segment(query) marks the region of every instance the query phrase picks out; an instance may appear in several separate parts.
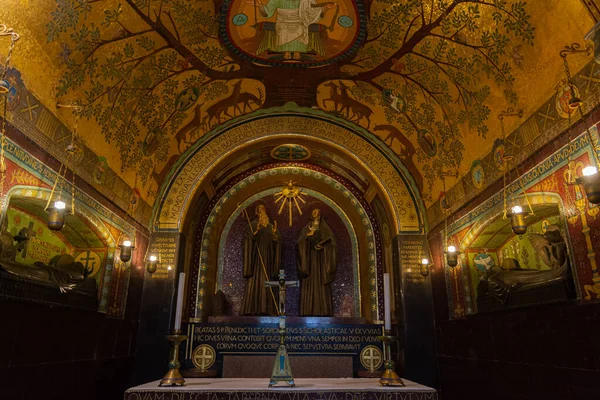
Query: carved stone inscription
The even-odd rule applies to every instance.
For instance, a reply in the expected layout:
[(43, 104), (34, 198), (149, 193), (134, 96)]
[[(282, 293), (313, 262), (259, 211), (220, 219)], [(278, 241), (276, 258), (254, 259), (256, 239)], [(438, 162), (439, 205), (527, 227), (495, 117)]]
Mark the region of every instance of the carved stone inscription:
[[(359, 325), (355, 326), (347, 325), (329, 325), (320, 327), (289, 325), (286, 329), (286, 349), (291, 352), (328, 353), (359, 353), (362, 348), (368, 345), (375, 345), (380, 347), (381, 342), (376, 338), (382, 334), (380, 325)], [(234, 353), (275, 352), (279, 344), (278, 328), (276, 324), (270, 325), (247, 325), (231, 324), (227, 325), (217, 324), (202, 324), (194, 327), (194, 347), (200, 344), (210, 344), (220, 353), (236, 352)]]
[(169, 278), (169, 274), (174, 274), (178, 256), (179, 242), (180, 233), (166, 232), (158, 232), (152, 234), (150, 249), (148, 253), (150, 255), (156, 255), (159, 261), (156, 272), (151, 275), (152, 279), (165, 279)]
[(125, 394), (125, 400), (437, 400), (437, 394), (434, 389), (424, 387), (412, 388), (391, 388), (384, 391), (381, 389), (365, 391), (353, 389), (336, 391), (320, 391), (272, 390), (256, 390), (246, 391), (242, 390), (230, 391), (196, 391), (184, 388), (154, 388), (150, 389), (144, 388), (128, 390)]
[(403, 273), (403, 279), (405, 283), (419, 283), (425, 281), (425, 277), (421, 273), (421, 260), (424, 258), (429, 258), (429, 253), (425, 235), (402, 235), (399, 237), (400, 249), (400, 263)]

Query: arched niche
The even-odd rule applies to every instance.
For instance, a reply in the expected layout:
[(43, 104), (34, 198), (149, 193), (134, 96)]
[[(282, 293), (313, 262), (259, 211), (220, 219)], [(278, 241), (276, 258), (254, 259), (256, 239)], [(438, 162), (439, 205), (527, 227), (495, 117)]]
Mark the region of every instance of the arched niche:
[[(216, 195), (207, 212), (200, 219), (205, 222), (201, 227), (201, 239), (197, 255), (191, 266), (191, 276), (192, 284), (190, 301), (196, 308), (190, 313), (192, 318), (199, 318), (210, 314), (209, 310), (211, 297), (220, 287), (220, 279), (222, 275), (223, 257), (226, 253), (224, 246), (230, 227), (239, 219), (242, 210), (256, 201), (273, 195), (281, 190), (281, 185), (273, 186), (273, 181), (282, 184), (288, 181), (302, 180), (303, 191), (326, 204), (337, 214), (348, 232), (351, 247), (337, 251), (351, 251), (353, 281), (355, 292), (353, 316), (376, 320), (380, 317), (382, 296), (381, 282), (382, 270), (380, 235), (373, 213), (364, 201), (356, 197), (355, 190), (347, 187), (348, 183), (340, 181), (319, 170), (295, 166), (273, 166), (245, 176), (228, 186), (227, 190)], [(278, 223), (285, 222), (288, 214), (284, 214)], [(310, 213), (310, 205), (304, 208), (304, 213)], [(277, 210), (271, 210), (270, 217), (274, 217)], [(294, 246), (289, 246), (288, 251), (294, 251)]]
[[(110, 296), (118, 296), (119, 290), (126, 294), (128, 278), (121, 288), (112, 288), (115, 269), (119, 278), (123, 274), (129, 274), (129, 266), (118, 260), (118, 243), (123, 233), (132, 237), (134, 231), (133, 227), (110, 213), (86, 195), (76, 190), (75, 214), (67, 214), (64, 227), (59, 231), (50, 231), (47, 227), (47, 214), (46, 207), (52, 192), (45, 188), (18, 185), (10, 188), (6, 195), (2, 211), (2, 228), (14, 237), (22, 235), (23, 229), (28, 230), (28, 247), (22, 246), (12, 261), (18, 264), (32, 265), (37, 262), (47, 265), (53, 257), (62, 254), (71, 254), (75, 260), (82, 263), (89, 272), (87, 277), (96, 281), (98, 305), (97, 311), (117, 316), (124, 310), (108, 310)], [(110, 220), (104, 217), (111, 215)], [(63, 193), (63, 199), (68, 197)], [(67, 200), (70, 209), (71, 202)]]
[[(278, 229), (283, 237), (283, 266), (288, 280), (298, 280), (295, 268), (296, 250), (296, 240), (300, 231), (308, 222), (312, 208), (318, 208), (332, 230), (336, 238), (338, 251), (336, 278), (332, 284), (332, 290), (336, 295), (333, 299), (334, 317), (361, 317), (361, 300), (358, 241), (356, 232), (350, 220), (342, 208), (322, 193), (306, 188), (302, 190), (303, 199), (308, 203), (300, 216), (297, 209), (292, 212), (292, 226), (285, 223), (289, 216), (289, 208), (279, 213), (275, 199), (281, 188), (275, 187), (255, 194), (243, 202), (229, 217), (218, 242), (217, 278), (215, 290), (221, 290), (227, 297), (241, 300), (245, 283), (242, 275), (243, 253), (228, 250), (239, 246), (248, 230), (247, 212), (249, 217), (257, 204), (265, 204), (270, 211), (270, 217), (278, 222)], [(289, 287), (287, 293), (286, 315), (298, 316), (299, 287)], [(239, 315), (239, 304), (234, 304), (234, 314)], [(376, 278), (375, 270), (371, 277)]]
[(352, 123), (322, 112), (304, 109), (299, 112), (297, 107), (288, 107), (264, 110), (226, 122), (205, 135), (176, 160), (167, 173), (163, 174), (165, 178), (160, 187), (151, 220), (155, 231), (182, 231), (191, 205), (200, 188), (206, 180), (227, 158), (244, 153), (251, 147), (266, 141), (318, 143), (340, 153), (369, 176), (374, 185), (374, 191), (379, 194), (390, 217), (390, 222), (394, 233), (424, 233), (427, 229), (424, 204), (414, 179), (397, 155), (375, 135)]
[[(446, 276), (449, 293), (454, 293), (452, 285), (465, 286), (466, 313), (474, 313), (479, 311), (477, 302), (478, 298), (479, 285), (488, 269), (494, 266), (511, 269), (532, 270), (544, 271), (550, 269), (540, 258), (527, 235), (532, 233), (543, 234), (548, 225), (557, 225), (567, 245), (571, 267), (573, 266), (572, 249), (568, 223), (562, 198), (558, 194), (549, 192), (531, 192), (524, 196), (516, 196), (510, 200), (510, 204), (522, 204), (524, 211), (529, 212), (529, 204), (534, 214), (526, 217), (528, 232), (520, 237), (512, 232), (510, 217), (504, 218), (504, 207), (501, 202), (480, 216), (468, 229), (458, 243), (461, 254), (459, 258), (461, 267), (465, 271), (462, 284), (456, 281), (456, 274), (453, 278), (449, 268), (446, 266)], [(511, 264), (510, 267), (502, 265), (506, 257), (516, 260), (517, 264)], [(541, 297), (537, 300), (533, 299), (533, 303), (537, 302), (552, 301)], [(571, 268), (569, 273), (576, 275), (576, 268)], [(459, 235), (460, 230), (452, 232), (452, 235)], [(539, 287), (544, 287), (542, 282)]]

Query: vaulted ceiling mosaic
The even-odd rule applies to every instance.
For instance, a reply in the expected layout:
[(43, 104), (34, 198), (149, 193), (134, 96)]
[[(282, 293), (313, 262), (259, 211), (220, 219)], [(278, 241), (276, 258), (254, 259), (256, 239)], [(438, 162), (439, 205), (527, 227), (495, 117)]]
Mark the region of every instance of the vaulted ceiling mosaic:
[[(224, 121), (260, 110), (295, 102), (299, 109), (319, 109), (358, 124), (384, 141), (412, 170), (428, 204), (438, 198), (443, 172), (468, 173), (473, 163), (491, 150), (495, 139), (502, 136), (496, 115), (509, 107), (522, 110), (526, 118), (554, 94), (564, 72), (558, 52), (565, 44), (580, 41), (594, 23), (581, 0), (524, 2), (519, 0), (333, 0), (58, 0), (54, 1), (12, 0), (0, 10), (0, 23), (8, 23), (22, 35), (12, 61), (27, 87), (68, 126), (74, 128), (74, 116), (53, 107), (56, 102), (72, 100), (83, 106), (78, 130), (83, 141), (151, 204), (170, 166), (186, 149)], [(507, 134), (526, 119), (505, 119)], [(571, 60), (575, 72), (590, 59), (583, 56)]]

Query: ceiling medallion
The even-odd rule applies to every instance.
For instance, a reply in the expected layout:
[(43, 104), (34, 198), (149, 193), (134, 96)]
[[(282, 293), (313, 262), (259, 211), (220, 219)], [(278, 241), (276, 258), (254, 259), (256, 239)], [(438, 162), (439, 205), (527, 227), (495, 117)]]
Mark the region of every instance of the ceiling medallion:
[(295, 144), (284, 144), (276, 147), (270, 152), (271, 157), (277, 160), (288, 161), (302, 161), (310, 158), (311, 154), (310, 150), (306, 147), (301, 145)]
[(366, 35), (366, 14), (362, 2), (349, 0), (328, 1), (314, 0), (224, 0), (221, 14), (220, 37), (229, 49), (238, 56), (259, 64), (274, 66), (317, 67), (334, 63), (353, 54), (362, 43)]

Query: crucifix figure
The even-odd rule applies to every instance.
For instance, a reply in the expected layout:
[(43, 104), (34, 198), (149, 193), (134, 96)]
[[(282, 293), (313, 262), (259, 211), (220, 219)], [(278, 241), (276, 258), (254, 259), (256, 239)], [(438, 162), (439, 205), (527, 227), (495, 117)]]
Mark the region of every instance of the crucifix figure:
[(14, 238), (18, 242), (17, 247), (17, 251), (21, 253), (21, 258), (26, 258), (28, 249), (28, 245), (31, 238), (36, 236), (36, 233), (34, 229), (34, 223), (29, 221), (29, 226), (22, 228)]
[(279, 327), (280, 343), (273, 368), (269, 388), (280, 382), (284, 382), (293, 387), (295, 386), (292, 373), (289, 359), (285, 345), (285, 306), (286, 288), (289, 286), (299, 286), (299, 281), (285, 281), (285, 273), (282, 268), (279, 272), (279, 281), (269, 281), (265, 282), (265, 287), (275, 288), (276, 286), (279, 290)]

